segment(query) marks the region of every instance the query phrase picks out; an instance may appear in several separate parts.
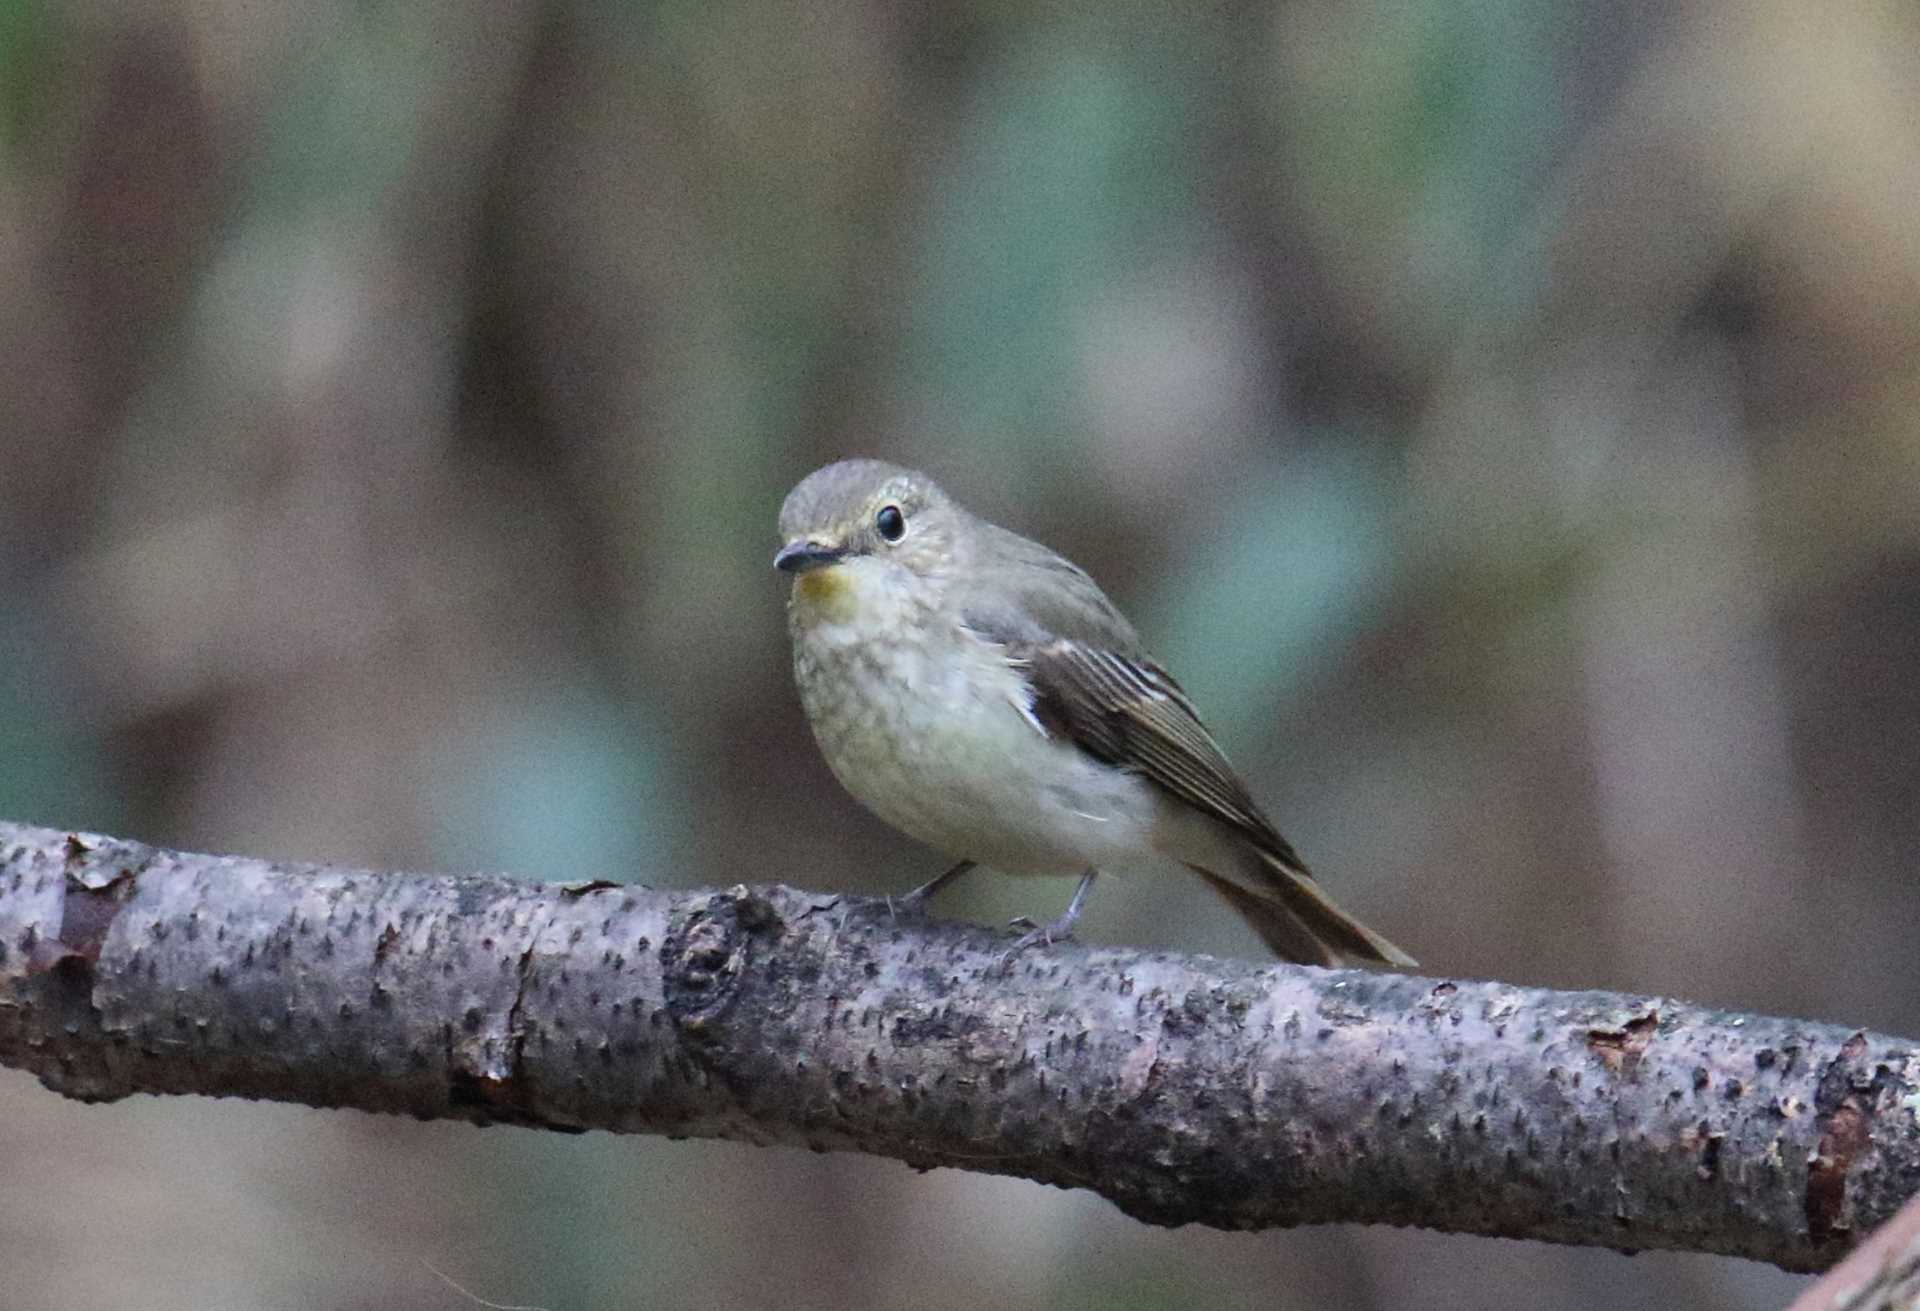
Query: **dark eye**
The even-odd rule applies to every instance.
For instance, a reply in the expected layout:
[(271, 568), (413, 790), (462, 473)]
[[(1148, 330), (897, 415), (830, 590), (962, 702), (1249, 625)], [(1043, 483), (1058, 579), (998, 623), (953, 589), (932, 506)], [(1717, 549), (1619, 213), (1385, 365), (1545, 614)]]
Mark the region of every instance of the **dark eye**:
[(884, 540), (890, 543), (898, 542), (904, 535), (906, 528), (904, 515), (898, 506), (889, 504), (884, 506), (876, 513), (875, 520), (876, 529)]

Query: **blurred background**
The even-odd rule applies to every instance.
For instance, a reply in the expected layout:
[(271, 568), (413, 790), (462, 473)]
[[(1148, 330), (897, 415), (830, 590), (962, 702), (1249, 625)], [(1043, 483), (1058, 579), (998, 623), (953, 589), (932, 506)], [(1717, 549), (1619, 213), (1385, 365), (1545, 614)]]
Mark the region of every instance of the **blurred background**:
[[(1917, 1033), (1920, 805), (1920, 33), (1910, 5), (1729, 0), (1310, 0), (1214, 6), (410, 0), (322, 6), (219, 0), (0, 0), (0, 816), (221, 852), (442, 871), (905, 891), (943, 866), (841, 796), (815, 753), (790, 687), (773, 519), (786, 488), (819, 462), (864, 453), (925, 467), (965, 502), (1089, 565), (1187, 685), (1275, 818), (1346, 904), (1440, 973), (1642, 991)], [(1247, 1235), (1146, 1230), (1089, 1196), (851, 1157), (394, 1121), (298, 1108), (172, 1100), (83, 1109), (0, 1070), (0, 1260), (8, 1309), (468, 1307), (434, 1269), (493, 1301), (552, 1307), (1780, 1307), (1800, 1283), (1751, 1264), (1354, 1229)], [(1258, 944), (1192, 880), (1101, 887), (1083, 938), (1244, 955)], [(978, 876), (940, 910), (988, 921), (1058, 912), (1069, 887)]]

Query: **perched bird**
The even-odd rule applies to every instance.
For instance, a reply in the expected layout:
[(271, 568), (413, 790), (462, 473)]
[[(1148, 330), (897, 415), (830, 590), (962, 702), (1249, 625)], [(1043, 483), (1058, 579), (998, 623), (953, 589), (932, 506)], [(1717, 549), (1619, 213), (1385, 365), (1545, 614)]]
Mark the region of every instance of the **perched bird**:
[(1258, 806), (1173, 678), (1148, 655), (1133, 627), (1084, 571), (1046, 547), (971, 515), (921, 474), (875, 460), (852, 459), (822, 467), (797, 484), (781, 508), (776, 568), (793, 575), (788, 614), (796, 682), (808, 720), (832, 771), (853, 796), (890, 824), (961, 862), (905, 899), (914, 908), (977, 862), (1011, 873), (1083, 875), (1064, 916), (1021, 937), (1014, 951), (1069, 935), (1098, 870), (1135, 866), (1156, 856), (1186, 864), (1242, 914), (1279, 957), (1314, 964), (1371, 963), (1412, 966), (1412, 958), (1338, 908)]

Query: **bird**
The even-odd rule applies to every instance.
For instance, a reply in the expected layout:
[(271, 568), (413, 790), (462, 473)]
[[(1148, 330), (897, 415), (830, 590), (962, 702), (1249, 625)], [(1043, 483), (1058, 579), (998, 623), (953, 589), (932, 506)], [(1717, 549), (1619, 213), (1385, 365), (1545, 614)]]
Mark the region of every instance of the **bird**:
[(838, 783), (879, 818), (958, 863), (898, 901), (912, 912), (977, 864), (1011, 874), (1081, 876), (1064, 914), (1043, 926), (1023, 917), (1012, 954), (1070, 937), (1098, 872), (1168, 862), (1188, 867), (1240, 914), (1278, 958), (1313, 965), (1414, 966), (1412, 957), (1338, 907), (1265, 814), (1204, 725), (1192, 699), (1146, 648), (1133, 626), (1087, 572), (1047, 547), (970, 513), (924, 474), (882, 461), (857, 457), (829, 464), (801, 479), (781, 505), (775, 568), (792, 576), (787, 613), (796, 688), (816, 742)]

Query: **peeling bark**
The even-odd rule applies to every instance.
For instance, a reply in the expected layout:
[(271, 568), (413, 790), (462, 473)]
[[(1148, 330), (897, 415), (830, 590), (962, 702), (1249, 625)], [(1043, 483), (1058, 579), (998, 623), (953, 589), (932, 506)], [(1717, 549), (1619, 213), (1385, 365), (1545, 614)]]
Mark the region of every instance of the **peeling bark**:
[(884, 903), (773, 887), (667, 893), (601, 882), (565, 887), (478, 877), (417, 877), (193, 855), (0, 823), (0, 1059), (83, 1101), (147, 1092), (228, 1095), (577, 1131), (644, 1132), (851, 1150), (1095, 1190), (1143, 1222), (1253, 1229), (1326, 1222), (1384, 1223), (1622, 1248), (1672, 1248), (1749, 1256), (1793, 1270), (1824, 1269), (1920, 1188), (1920, 1063), (1908, 1042), (1828, 1025), (1706, 1010), (1663, 999), (1059, 946), (1002, 964), (1005, 938), (969, 925), (893, 918)]

